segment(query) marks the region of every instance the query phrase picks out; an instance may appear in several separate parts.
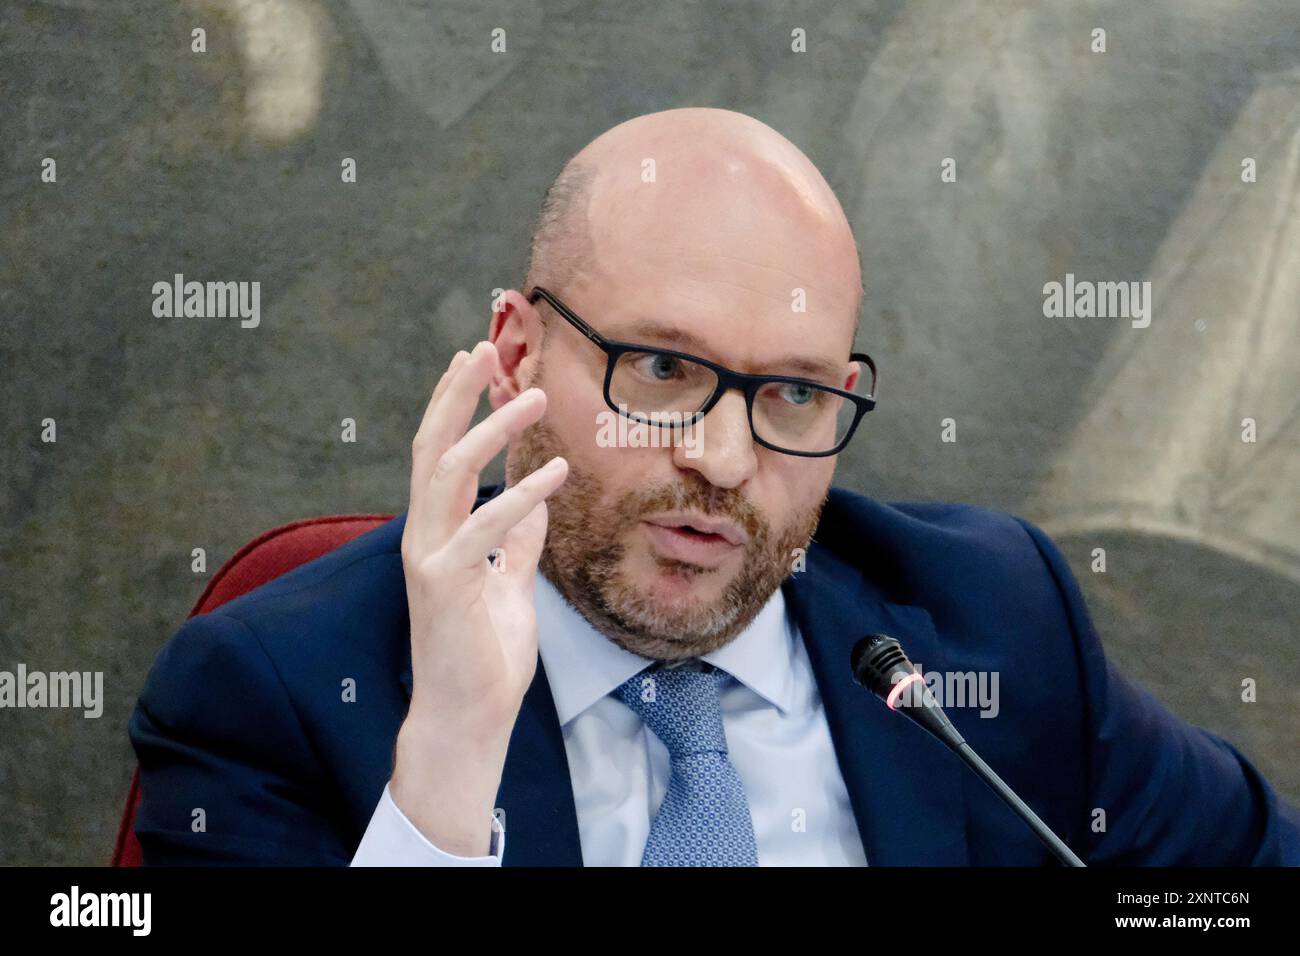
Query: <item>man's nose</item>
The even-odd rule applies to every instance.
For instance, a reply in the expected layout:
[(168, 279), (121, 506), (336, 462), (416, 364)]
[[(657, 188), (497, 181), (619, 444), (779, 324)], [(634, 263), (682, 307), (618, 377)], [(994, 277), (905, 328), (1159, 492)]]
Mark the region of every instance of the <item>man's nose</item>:
[(713, 485), (726, 488), (738, 487), (756, 472), (757, 458), (744, 395), (734, 390), (725, 393), (705, 417), (684, 433), (674, 452), (674, 463), (680, 468), (694, 470)]

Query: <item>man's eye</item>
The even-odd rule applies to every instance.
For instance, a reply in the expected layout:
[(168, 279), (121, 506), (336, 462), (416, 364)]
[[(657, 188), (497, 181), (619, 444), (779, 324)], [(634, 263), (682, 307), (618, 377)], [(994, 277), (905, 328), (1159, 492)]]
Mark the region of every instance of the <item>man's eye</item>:
[(781, 397), (792, 405), (803, 406), (810, 404), (816, 400), (821, 391), (804, 384), (790, 383), (784, 383), (781, 387)]
[(653, 378), (663, 381), (679, 377), (681, 370), (680, 360), (673, 356), (660, 353), (652, 353), (642, 357), (639, 363), (644, 371)]

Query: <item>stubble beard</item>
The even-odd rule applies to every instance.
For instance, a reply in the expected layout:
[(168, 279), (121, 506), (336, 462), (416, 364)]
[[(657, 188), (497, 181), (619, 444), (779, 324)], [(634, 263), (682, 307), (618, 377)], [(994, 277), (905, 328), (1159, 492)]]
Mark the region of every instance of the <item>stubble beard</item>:
[[(523, 432), (507, 459), (507, 481), (511, 486), (559, 454), (569, 462), (569, 478), (548, 500), (548, 532), (538, 569), (591, 625), (622, 648), (649, 659), (672, 660), (703, 655), (724, 646), (750, 623), (793, 570), (796, 556), (809, 545), (826, 501), (825, 495), (812, 507), (798, 513), (776, 533), (765, 518), (738, 491), (713, 486), (696, 472), (685, 472), (675, 484), (627, 491), (611, 505), (605, 503), (603, 483), (593, 474), (575, 466), (562, 441), (550, 427), (540, 421)], [(646, 515), (683, 509), (736, 522), (748, 535), (742, 568), (713, 602), (695, 601), (680, 607), (659, 602), (620, 569), (626, 550), (621, 538)], [(721, 573), (718, 569), (650, 555), (661, 571), (690, 578)]]

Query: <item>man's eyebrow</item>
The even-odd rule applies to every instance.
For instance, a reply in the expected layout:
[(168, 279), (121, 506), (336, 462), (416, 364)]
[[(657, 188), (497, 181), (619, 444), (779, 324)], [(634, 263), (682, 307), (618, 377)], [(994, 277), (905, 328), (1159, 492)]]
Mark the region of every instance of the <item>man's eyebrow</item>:
[[(614, 336), (635, 344), (658, 345), (670, 346), (679, 351), (687, 352), (714, 360), (705, 342), (692, 332), (652, 319), (640, 319), (628, 328), (628, 337)], [(828, 384), (841, 385), (839, 380), (844, 373), (844, 366), (830, 361), (799, 355), (788, 355), (766, 363), (759, 373), (802, 375), (822, 379)]]

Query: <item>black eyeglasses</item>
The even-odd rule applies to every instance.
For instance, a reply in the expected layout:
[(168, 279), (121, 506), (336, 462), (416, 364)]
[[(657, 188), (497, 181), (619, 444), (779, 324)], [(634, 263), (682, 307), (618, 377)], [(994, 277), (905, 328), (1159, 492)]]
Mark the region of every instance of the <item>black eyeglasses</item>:
[(863, 362), (871, 371), (870, 390), (865, 396), (798, 377), (738, 373), (703, 358), (672, 350), (607, 340), (544, 287), (536, 286), (527, 294), (530, 305), (543, 298), (565, 319), (607, 354), (607, 367), (604, 382), (604, 400), (612, 410), (633, 421), (653, 427), (674, 429), (689, 426), (708, 413), (728, 389), (739, 389), (745, 396), (753, 438), (762, 446), (781, 453), (805, 457), (824, 457), (838, 454), (849, 442), (863, 415), (876, 406), (876, 366), (866, 353), (852, 353), (849, 360)]

